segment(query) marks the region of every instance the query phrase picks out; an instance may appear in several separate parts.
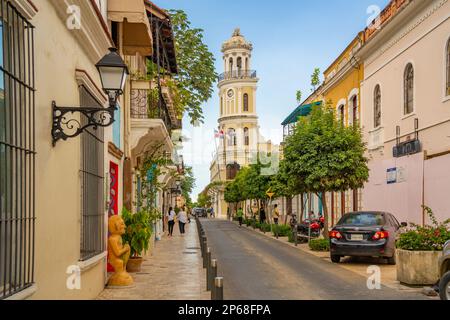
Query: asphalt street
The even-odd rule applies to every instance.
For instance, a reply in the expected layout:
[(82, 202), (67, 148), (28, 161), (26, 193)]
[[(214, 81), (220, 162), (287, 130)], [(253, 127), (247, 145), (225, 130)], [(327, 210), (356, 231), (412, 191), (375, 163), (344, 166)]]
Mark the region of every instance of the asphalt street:
[(224, 295), (226, 300), (389, 300), (403, 300), (418, 299), (423, 300), (428, 298), (419, 293), (413, 292), (405, 292), (382, 286), (381, 290), (369, 290), (367, 286), (367, 278), (297, 249), (279, 242), (227, 221), (217, 220), (201, 220), (208, 237), (208, 245), (212, 250), (213, 258), (218, 259), (219, 275), (224, 277)]

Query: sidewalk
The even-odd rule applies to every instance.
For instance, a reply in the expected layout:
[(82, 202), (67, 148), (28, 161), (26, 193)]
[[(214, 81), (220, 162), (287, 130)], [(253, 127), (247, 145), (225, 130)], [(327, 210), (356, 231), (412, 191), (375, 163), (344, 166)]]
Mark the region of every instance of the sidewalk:
[[(381, 271), (381, 282), (384, 286), (401, 291), (408, 292), (421, 292), (422, 288), (403, 286), (396, 278), (397, 274), (396, 270), (396, 266), (388, 265), (380, 262), (380, 259), (371, 258), (361, 259), (346, 257), (342, 261), (338, 266), (342, 268), (365, 277), (367, 277), (367, 268), (371, 265), (376, 265), (380, 267)], [(299, 243), (297, 247), (294, 243), (289, 243), (287, 237), (280, 237), (277, 239), (269, 232), (265, 234), (258, 229), (254, 229), (250, 227), (243, 226), (247, 229), (265, 236), (269, 238), (307, 253), (330, 263), (331, 264), (330, 256), (329, 252), (317, 252), (310, 250), (308, 243)]]
[(178, 226), (175, 226), (174, 237), (170, 238), (164, 236), (162, 240), (156, 243), (153, 255), (146, 257), (142, 267), (142, 272), (135, 274), (131, 274), (135, 282), (135, 287), (124, 289), (106, 289), (101, 293), (97, 299), (102, 300), (210, 300), (210, 293), (206, 292), (206, 274), (203, 268), (200, 247), (198, 240), (197, 229), (193, 218), (192, 223), (186, 226), (186, 233), (183, 238), (179, 233)]

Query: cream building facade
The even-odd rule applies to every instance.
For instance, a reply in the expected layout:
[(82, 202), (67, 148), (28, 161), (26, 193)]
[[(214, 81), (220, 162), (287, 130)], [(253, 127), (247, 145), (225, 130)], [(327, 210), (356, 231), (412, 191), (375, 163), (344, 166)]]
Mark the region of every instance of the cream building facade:
[[(135, 77), (128, 77), (123, 94), (119, 99), (114, 125), (104, 128), (89, 128), (77, 137), (52, 142), (52, 101), (58, 106), (83, 107), (108, 107), (108, 100), (103, 90), (96, 64), (108, 51), (109, 47), (116, 47), (132, 73), (140, 72), (146, 74), (147, 59), (154, 55), (154, 31), (151, 23), (167, 23), (165, 12), (146, 0), (69, 0), (0, 0), (0, 22), (3, 28), (0, 37), (2, 55), (0, 80), (0, 299), (93, 299), (104, 289), (108, 276), (106, 243), (108, 215), (119, 214), (123, 207), (133, 209), (137, 191), (134, 184), (136, 159), (155, 141), (164, 141), (164, 151), (173, 152), (174, 145), (170, 135), (177, 127), (165, 117), (158, 115), (158, 119), (143, 118), (144, 124), (138, 124), (132, 112), (134, 91), (139, 85), (150, 86), (150, 80), (143, 84), (137, 83)], [(163, 95), (165, 115), (172, 116), (168, 102), (170, 94)], [(71, 124), (84, 123), (80, 113), (74, 113)], [(172, 181), (165, 177), (169, 188)]]
[(257, 72), (252, 69), (252, 62), (253, 46), (241, 33), (240, 29), (236, 29), (230, 39), (223, 43), (222, 50), (224, 71), (219, 77), (220, 115), (218, 121), (219, 125), (218, 130), (222, 139), (218, 139), (217, 150), (210, 168), (211, 182), (221, 182), (223, 183), (210, 189), (210, 195), (213, 200), (213, 209), (218, 216), (223, 218), (227, 217), (228, 206), (224, 199), (224, 183), (233, 180), (240, 168), (250, 165), (257, 159), (257, 155), (269, 155), (274, 150), (278, 151), (276, 146), (272, 146), (271, 141), (266, 141), (260, 134), (258, 120), (256, 96), (258, 84)]

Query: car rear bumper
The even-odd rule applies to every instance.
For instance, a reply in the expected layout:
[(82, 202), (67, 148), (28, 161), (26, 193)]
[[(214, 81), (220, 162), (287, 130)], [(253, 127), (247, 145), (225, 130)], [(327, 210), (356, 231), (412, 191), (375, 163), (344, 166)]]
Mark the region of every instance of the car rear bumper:
[(390, 257), (393, 255), (393, 251), (387, 249), (387, 242), (382, 242), (374, 244), (362, 243), (358, 243), (338, 242), (332, 239), (330, 247), (330, 252), (332, 255), (345, 256), (371, 257)]

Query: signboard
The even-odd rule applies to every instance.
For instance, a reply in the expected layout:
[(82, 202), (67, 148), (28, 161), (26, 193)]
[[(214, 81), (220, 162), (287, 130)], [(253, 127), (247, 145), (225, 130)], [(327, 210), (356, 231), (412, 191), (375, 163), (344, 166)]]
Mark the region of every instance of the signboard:
[(404, 157), (405, 156), (415, 154), (421, 152), (421, 144), (419, 140), (411, 140), (413, 141), (409, 141), (401, 143), (396, 146), (394, 146), (393, 151), (393, 156), (396, 158)]
[(391, 169), (387, 169), (387, 184), (393, 184), (397, 183), (397, 168), (389, 168)]

